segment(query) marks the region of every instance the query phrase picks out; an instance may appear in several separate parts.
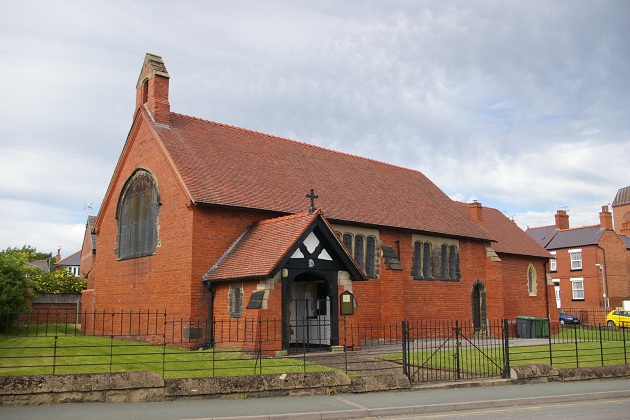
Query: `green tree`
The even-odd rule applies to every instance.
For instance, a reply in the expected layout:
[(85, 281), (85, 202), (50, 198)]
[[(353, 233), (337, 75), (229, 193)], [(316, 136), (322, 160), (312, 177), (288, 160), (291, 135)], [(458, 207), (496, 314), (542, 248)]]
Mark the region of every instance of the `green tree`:
[(0, 253), (0, 326), (4, 326), (10, 318), (10, 314), (27, 311), (29, 310), (28, 301), (33, 298), (32, 291), (32, 279), (43, 272), (40, 268), (29, 264), (29, 253), (14, 249), (8, 249)]
[(79, 277), (73, 275), (69, 270), (63, 268), (47, 273), (41, 273), (33, 277), (33, 286), (35, 291), (42, 293), (79, 293), (87, 288), (87, 281)]

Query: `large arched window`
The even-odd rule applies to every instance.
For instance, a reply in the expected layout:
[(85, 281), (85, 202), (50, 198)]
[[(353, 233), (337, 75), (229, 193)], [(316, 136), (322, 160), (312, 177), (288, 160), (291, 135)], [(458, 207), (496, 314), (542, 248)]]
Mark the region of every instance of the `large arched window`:
[(118, 226), (118, 257), (122, 259), (139, 257), (155, 254), (157, 245), (157, 223), (159, 199), (156, 183), (153, 176), (148, 171), (139, 169), (128, 180), (120, 196), (117, 214)]

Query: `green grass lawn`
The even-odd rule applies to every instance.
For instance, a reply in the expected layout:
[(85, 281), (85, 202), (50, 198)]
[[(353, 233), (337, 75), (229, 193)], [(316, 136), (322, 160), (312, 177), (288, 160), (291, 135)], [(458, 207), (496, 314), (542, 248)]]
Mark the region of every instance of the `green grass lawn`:
[(22, 337), (0, 338), (0, 375), (7, 376), (46, 374), (68, 374), (152, 370), (167, 378), (222, 376), (238, 376), (243, 375), (321, 371), (330, 369), (323, 366), (306, 363), (300, 359), (257, 358), (237, 349), (188, 350), (145, 343), (90, 336), (61, 336), (55, 341), (55, 337)]
[[(44, 329), (34, 326), (24, 326), (11, 337), (0, 337), (0, 376), (48, 374), (68, 374), (151, 370), (166, 378), (174, 378), (311, 372), (329, 370), (331, 368), (306, 362), (300, 358), (258, 358), (239, 349), (223, 349), (191, 350), (126, 340), (94, 336), (83, 336), (72, 328), (50, 324)], [(577, 367), (610, 365), (627, 363), (630, 358), (630, 348), (623, 348), (628, 339), (626, 330), (606, 328), (581, 328), (563, 327), (559, 333), (552, 336), (552, 361), (549, 356), (549, 345), (513, 346), (509, 349), (511, 366), (541, 363), (552, 364), (556, 367)], [(439, 352), (415, 352), (408, 355), (414, 366), (455, 371), (458, 367), (462, 372), (500, 374), (505, 362), (502, 348), (471, 349), (463, 348), (457, 352), (443, 349)], [(400, 361), (403, 357), (399, 351), (384, 357)]]

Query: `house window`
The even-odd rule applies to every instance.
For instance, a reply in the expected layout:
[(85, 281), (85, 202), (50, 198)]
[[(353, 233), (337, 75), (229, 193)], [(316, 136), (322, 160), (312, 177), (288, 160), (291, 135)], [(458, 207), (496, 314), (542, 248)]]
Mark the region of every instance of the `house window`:
[(574, 250), (569, 250), (570, 259), (571, 263), (571, 270), (581, 270), (582, 268), (582, 253), (581, 249), (572, 249)]
[(530, 264), (528, 268), (527, 278), (528, 284), (528, 292), (530, 296), (536, 296), (537, 292), (536, 283), (537, 278), (536, 273), (534, 266)]
[(554, 251), (549, 253), (552, 254), (553, 258), (550, 259), (550, 271), (557, 271), (557, 261), (555, 257), (556, 256), (556, 252)]
[(235, 318), (239, 318), (242, 316), (243, 308), (243, 292), (241, 283), (231, 283), (230, 288), (228, 294), (229, 307), (228, 309), (231, 317)]
[(572, 299), (575, 300), (584, 300), (584, 283), (583, 278), (578, 278), (574, 279), (571, 279), (572, 289)]
[(118, 229), (118, 247), (117, 252), (120, 259), (132, 258), (146, 256), (155, 254), (157, 245), (157, 220), (159, 203), (157, 187), (153, 177), (147, 170), (137, 170), (127, 182), (121, 194), (117, 211)]

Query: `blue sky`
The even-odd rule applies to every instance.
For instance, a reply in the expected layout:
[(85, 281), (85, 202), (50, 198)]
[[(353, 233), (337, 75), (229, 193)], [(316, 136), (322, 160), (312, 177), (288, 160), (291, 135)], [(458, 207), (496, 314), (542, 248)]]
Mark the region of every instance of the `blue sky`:
[(569, 0), (521, 2), (511, 1), (177, 1), (0, 1), (0, 227), (0, 247), (31, 245), (44, 252), (55, 252), (60, 245), (64, 257), (80, 249), (87, 213), (97, 213), (129, 129), (135, 105), (135, 86), (146, 51), (163, 57), (171, 77), (170, 95), (171, 111), (268, 133), (419, 170), (454, 199), (467, 202), (474, 199), (504, 212), (522, 227), (553, 224), (556, 209), (568, 209), (572, 226), (596, 224), (601, 206), (611, 203), (618, 189), (630, 185), (627, 163), (630, 152), (630, 39), (627, 35), (630, 2)]

